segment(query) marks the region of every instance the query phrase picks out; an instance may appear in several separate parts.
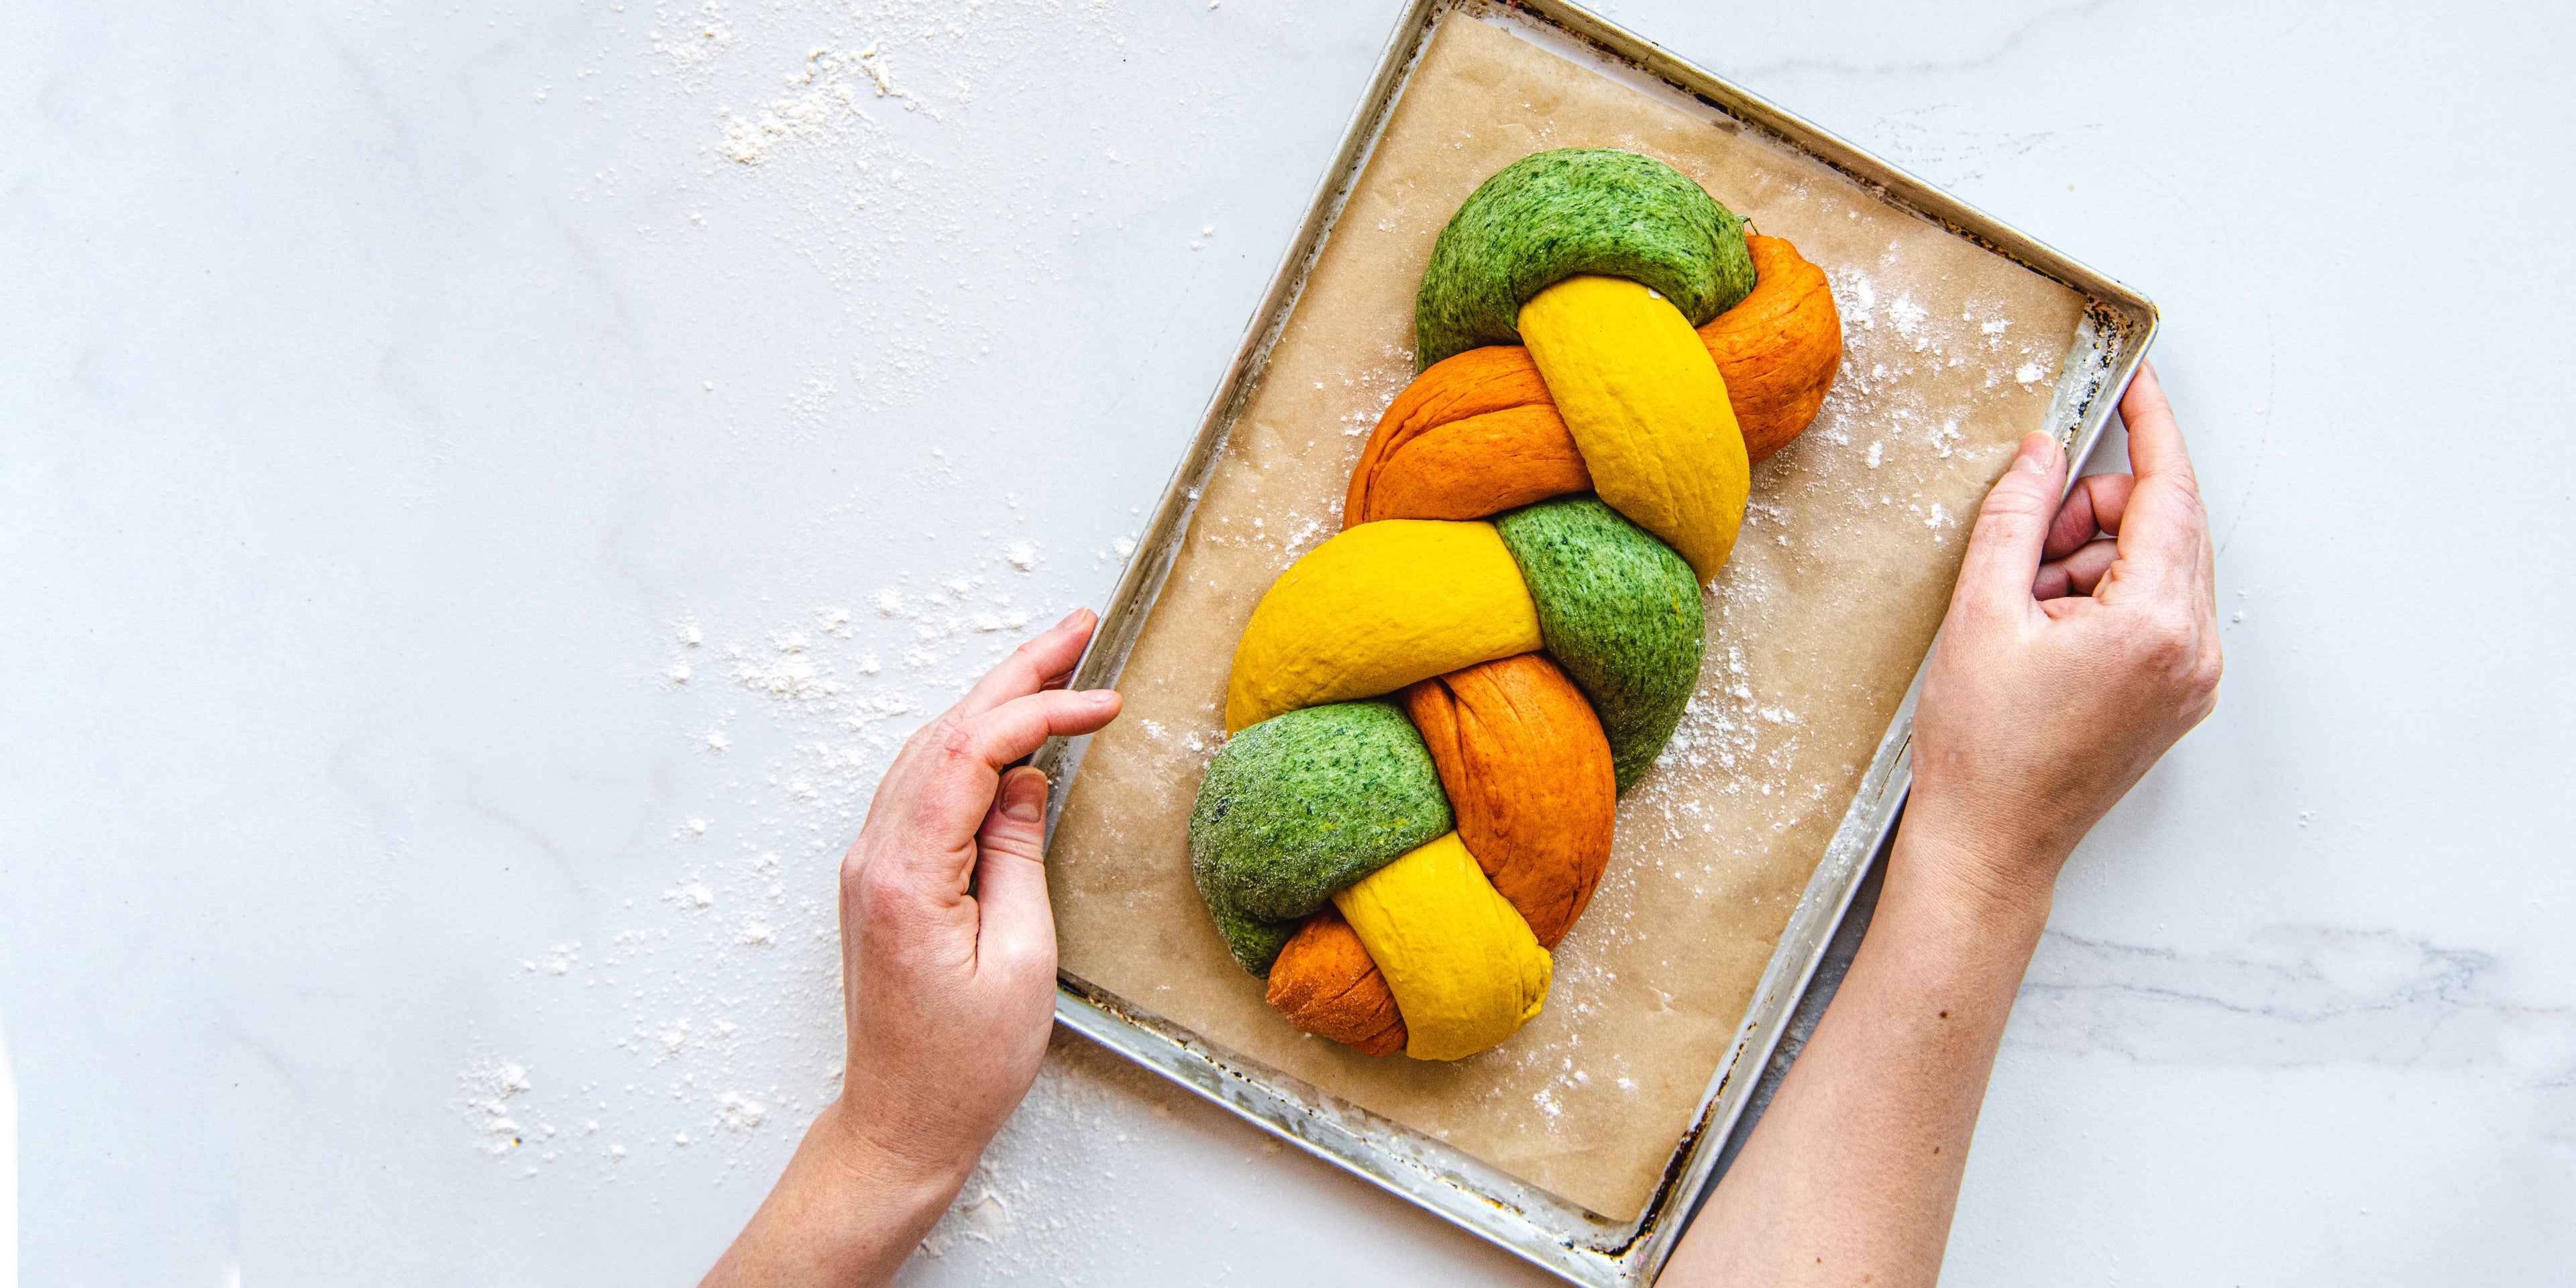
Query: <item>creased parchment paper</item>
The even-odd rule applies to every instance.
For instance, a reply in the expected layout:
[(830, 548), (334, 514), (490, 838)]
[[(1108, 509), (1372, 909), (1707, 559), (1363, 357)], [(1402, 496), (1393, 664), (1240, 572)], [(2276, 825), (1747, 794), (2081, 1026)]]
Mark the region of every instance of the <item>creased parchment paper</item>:
[[(1125, 715), (1091, 743), (1070, 789), (1048, 861), (1065, 969), (1129, 1002), (1619, 1221), (1641, 1212), (1749, 1005), (1760, 974), (1937, 628), (1977, 504), (2020, 437), (2041, 425), (2083, 302), (2068, 290), (1881, 203), (1832, 171), (1470, 17), (1451, 16), (1426, 51), (1215, 469), (1164, 591), (1122, 674)], [(1263, 1002), (1264, 984), (1236, 967), (1193, 890), (1185, 841), (1202, 767), (1221, 743), (1223, 694), (1235, 644), (1260, 595), (1294, 559), (1337, 531), (1349, 471), (1378, 416), (1411, 376), (1412, 297), (1438, 231), (1478, 183), (1526, 153), (1567, 146), (1615, 146), (1665, 159), (1828, 271), (1843, 315), (1847, 352), (1837, 384), (1814, 427), (1754, 473), (1752, 506), (1733, 558), (1708, 593), (1709, 644), (1699, 689), (1664, 759), (1621, 803), (1614, 856), (1589, 911), (1557, 951), (1545, 1013), (1498, 1049), (1452, 1064), (1369, 1058), (1294, 1031)]]

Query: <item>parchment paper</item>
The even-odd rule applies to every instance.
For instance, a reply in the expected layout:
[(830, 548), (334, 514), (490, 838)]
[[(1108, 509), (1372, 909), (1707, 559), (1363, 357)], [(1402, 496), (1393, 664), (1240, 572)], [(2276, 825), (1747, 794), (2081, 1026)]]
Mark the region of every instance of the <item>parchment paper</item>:
[[(1617, 1220), (1640, 1213), (1749, 1004), (1759, 976), (1938, 626), (1976, 505), (2021, 436), (2040, 426), (2083, 303), (2066, 289), (1886, 205), (1827, 168), (1473, 18), (1451, 17), (1428, 49), (1328, 243), (1208, 486), (1164, 591), (1122, 674), (1125, 716), (1091, 743), (1069, 792), (1048, 862), (1065, 968), (1134, 1004)], [(1222, 697), (1235, 644), (1259, 596), (1292, 560), (1337, 531), (1348, 473), (1377, 417), (1409, 378), (1413, 294), (1437, 232), (1477, 183), (1528, 152), (1567, 146), (1617, 146), (1665, 159), (1828, 271), (1843, 313), (1847, 358), (1818, 423), (1754, 474), (1752, 506), (1733, 559), (1709, 591), (1709, 649), (1699, 690), (1666, 757), (1621, 804), (1614, 858), (1586, 915), (1558, 949), (1546, 1012), (1500, 1048), (1452, 1065), (1368, 1057), (1294, 1031), (1263, 1002), (1263, 984), (1233, 965), (1188, 875), (1187, 822), (1203, 767), (1222, 740)]]

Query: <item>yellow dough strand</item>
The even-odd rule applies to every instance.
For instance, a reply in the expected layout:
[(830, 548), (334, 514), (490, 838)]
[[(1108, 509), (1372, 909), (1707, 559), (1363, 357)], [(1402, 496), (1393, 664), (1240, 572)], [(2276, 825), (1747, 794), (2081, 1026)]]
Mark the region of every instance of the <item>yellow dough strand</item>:
[(1386, 694), (1437, 674), (1543, 647), (1537, 613), (1515, 561), (1492, 523), (1385, 519), (1346, 530), (1301, 558), (1273, 585), (1256, 608), (1235, 654), (1228, 690), (1225, 725), (1230, 733), (1295, 709)]
[(1749, 494), (1749, 457), (1722, 379), (1706, 346), (1677, 308), (1645, 286), (1627, 279), (1585, 275), (1567, 278), (1536, 295), (1518, 313), (1519, 330), (1604, 502), (1675, 547), (1703, 584), (1712, 579), (1731, 553)]
[(1333, 901), (1361, 939), (1398, 1002), (1407, 1034), (1406, 1055), (1418, 1060), (1454, 1060), (1486, 1050), (1508, 1038), (1542, 1009), (1552, 980), (1552, 958), (1511, 903), (1496, 891), (1456, 832), (1451, 832), (1413, 851), (1335, 895)]

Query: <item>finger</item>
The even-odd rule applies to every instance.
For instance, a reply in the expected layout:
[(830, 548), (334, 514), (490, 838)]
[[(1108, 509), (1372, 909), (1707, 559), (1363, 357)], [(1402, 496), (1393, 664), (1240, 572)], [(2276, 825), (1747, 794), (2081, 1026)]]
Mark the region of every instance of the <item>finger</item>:
[(1990, 490), (1980, 508), (1954, 593), (1954, 609), (2025, 615), (2033, 603), (2030, 595), (2062, 486), (2065, 456), (2053, 436), (2037, 431), (2023, 440), (2011, 465)]
[[(1069, 686), (1071, 668), (1096, 621), (1087, 609), (1078, 609), (1040, 636), (1026, 643), (985, 676), (954, 706), (909, 735), (873, 792), (864, 831), (911, 814), (899, 803), (919, 800), (951, 758), (949, 745), (958, 726), (1005, 702), (1034, 693), (1063, 691)], [(959, 830), (953, 839), (962, 851), (971, 837), (971, 830)]]
[(981, 678), (957, 704), (957, 713), (975, 716), (1017, 697), (1061, 685), (1058, 676), (1068, 679), (1098, 621), (1088, 608), (1077, 608), (1053, 627), (1020, 646), (1007, 658)]
[(904, 827), (920, 842), (915, 852), (954, 854), (962, 881), (964, 860), (995, 797), (1000, 770), (1032, 752), (1049, 737), (1088, 734), (1106, 725), (1120, 710), (1120, 697), (1114, 690), (1042, 691), (1017, 697), (977, 716), (943, 716), (926, 742), (919, 767), (903, 785), (903, 796), (881, 799), (875, 809), (892, 804)]
[(2143, 361), (2119, 404), (2128, 439), (2128, 449), (2133, 471), (2140, 479), (2167, 477), (2182, 479), (2196, 489), (2196, 481), (2187, 448), (2152, 363)]
[(2135, 479), (2117, 536), (2122, 560), (2105, 587), (2097, 589), (2097, 597), (2116, 598), (2136, 593), (2151, 597), (2162, 594), (2176, 582), (2209, 581), (2211, 560), (2206, 518), (2192, 465), (2180, 432), (2151, 365), (2143, 365), (2120, 405), (2128, 428), (2130, 453)]
[(979, 832), (976, 886), (982, 913), (978, 942), (979, 969), (1051, 974), (1054, 963), (1054, 931), (1043, 863), (1043, 820), (1049, 785), (1043, 773), (1023, 766), (1007, 773)]
[(2124, 474), (2087, 476), (2077, 479), (2058, 512), (2043, 550), (2043, 561), (2061, 560), (2099, 535), (2116, 535), (2132, 489), (2133, 476)]
[(2043, 601), (2071, 596), (2087, 596), (2093, 594), (2103, 575), (2119, 557), (2116, 541), (2104, 539), (2087, 543), (2065, 557), (2043, 562), (2033, 586), (2034, 597)]

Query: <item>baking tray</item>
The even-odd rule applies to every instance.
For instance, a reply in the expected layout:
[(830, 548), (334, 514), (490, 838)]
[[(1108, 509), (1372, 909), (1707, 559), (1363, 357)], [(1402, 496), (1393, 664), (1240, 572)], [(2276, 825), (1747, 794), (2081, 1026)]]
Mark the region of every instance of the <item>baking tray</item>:
[[(1575, 1283), (1606, 1286), (1651, 1283), (1671, 1249), (1875, 855), (1893, 828), (1910, 784), (1909, 729), (1922, 678), (1919, 667), (1769, 959), (1747, 1010), (1643, 1212), (1633, 1219), (1606, 1218), (1435, 1139), (1212, 1042), (1068, 973), (1060, 975), (1057, 1016), (1063, 1024), (1319, 1156)], [(1553, 1), (1414, 0), (1403, 13), (1330, 167), (1116, 590), (1073, 682), (1084, 689), (1115, 684), (1186, 539), (1197, 503), (1327, 241), (1432, 36), (1445, 21), (1494, 22), (1638, 88), (1683, 96), (1780, 146), (1839, 172), (1876, 199), (2068, 288), (2085, 300), (2043, 422), (2079, 460), (2092, 448), (2153, 338), (2158, 314), (2148, 298), (1754, 95), (1577, 6)], [(1080, 741), (1051, 740), (1033, 760), (1062, 783), (1080, 771)], [(1050, 841), (1067, 792), (1056, 792), (1048, 821)]]

